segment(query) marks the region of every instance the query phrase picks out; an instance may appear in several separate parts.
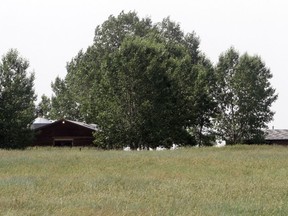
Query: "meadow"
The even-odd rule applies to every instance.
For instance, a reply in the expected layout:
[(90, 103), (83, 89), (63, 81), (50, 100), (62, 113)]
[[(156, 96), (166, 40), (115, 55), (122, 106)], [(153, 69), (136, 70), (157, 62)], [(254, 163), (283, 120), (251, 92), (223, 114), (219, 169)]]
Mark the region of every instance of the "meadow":
[(185, 148), (174, 151), (134, 151), (130, 152), (120, 151), (103, 151), (85, 148), (80, 151), (79, 148), (44, 148), (9, 151), (0, 149), (0, 215), (119, 215), (240, 215), (288, 215), (288, 148), (279, 146), (250, 146), (240, 145), (221, 148), (208, 147), (204, 148)]

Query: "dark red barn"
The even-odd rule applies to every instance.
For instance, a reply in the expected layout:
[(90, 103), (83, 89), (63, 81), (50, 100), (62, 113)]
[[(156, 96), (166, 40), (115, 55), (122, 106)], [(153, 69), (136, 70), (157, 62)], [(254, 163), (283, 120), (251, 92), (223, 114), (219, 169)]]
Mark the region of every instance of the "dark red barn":
[(35, 140), (33, 144), (35, 146), (89, 146), (93, 145), (94, 138), (92, 133), (96, 131), (96, 125), (92, 125), (74, 121), (63, 119), (56, 121), (52, 122), (41, 118), (37, 118), (32, 125), (32, 129), (34, 129), (35, 133)]

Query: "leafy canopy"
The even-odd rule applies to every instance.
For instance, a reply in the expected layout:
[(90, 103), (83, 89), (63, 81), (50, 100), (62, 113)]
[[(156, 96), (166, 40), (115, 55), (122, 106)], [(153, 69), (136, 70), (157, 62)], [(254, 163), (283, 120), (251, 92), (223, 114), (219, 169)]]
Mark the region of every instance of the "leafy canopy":
[(28, 61), (20, 57), (18, 52), (15, 50), (10, 50), (2, 58), (0, 62), (0, 148), (23, 148), (30, 144), (33, 137), (32, 131), (29, 129), (29, 125), (33, 120), (35, 116), (35, 109), (34, 102), (36, 98), (33, 87), (34, 87), (34, 73), (29, 74), (27, 71), (29, 65)]
[(99, 147), (108, 149), (113, 148), (120, 148), (128, 145), (133, 148), (154, 147), (160, 145), (168, 146), (175, 142), (185, 145), (204, 144), (210, 143), (215, 133), (232, 143), (241, 142), (245, 140), (255, 140), (262, 136), (261, 130), (272, 118), (274, 113), (270, 109), (272, 103), (276, 100), (277, 96), (269, 81), (272, 75), (263, 62), (260, 57), (245, 54), (241, 56), (233, 48), (221, 55), (216, 66), (212, 65), (208, 58), (199, 50), (200, 40), (194, 32), (185, 34), (178, 23), (172, 22), (168, 16), (162, 22), (153, 24), (150, 18), (139, 18), (135, 12), (121, 13), (117, 16), (110, 16), (103, 24), (96, 27), (93, 44), (85, 51), (80, 51), (67, 65), (67, 76), (63, 79), (57, 78), (52, 85), (54, 94), (51, 100), (51, 110), (50, 115), (55, 119), (64, 117), (89, 123), (96, 123), (101, 129), (95, 133), (95, 144)]
[(218, 106), (220, 113), (216, 121), (216, 127), (219, 133), (232, 143), (259, 142), (263, 141), (263, 128), (267, 127), (266, 124), (272, 120), (274, 113), (271, 109), (271, 105), (277, 98), (277, 96), (269, 81), (272, 77), (271, 73), (259, 56), (251, 56), (246, 53), (241, 56), (234, 48), (230, 48), (228, 51), (222, 54), (216, 67), (217, 89), (215, 96), (217, 98)]

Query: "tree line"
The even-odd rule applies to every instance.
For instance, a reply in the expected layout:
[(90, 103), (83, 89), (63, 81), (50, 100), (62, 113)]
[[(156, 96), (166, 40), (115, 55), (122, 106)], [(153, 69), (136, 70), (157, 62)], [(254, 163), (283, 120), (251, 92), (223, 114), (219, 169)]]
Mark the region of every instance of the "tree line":
[[(10, 50), (0, 63), (0, 146), (22, 146), (25, 139), (14, 130), (22, 128), (23, 134), (27, 134), (27, 126), (35, 116), (36, 111), (46, 118), (55, 119), (63, 118), (97, 124), (99, 128), (95, 133), (95, 146), (105, 149), (120, 148), (128, 145), (132, 148), (150, 147), (154, 148), (160, 145), (168, 147), (175, 143), (183, 145), (206, 145), (211, 143), (216, 137), (224, 139), (230, 144), (243, 143), (259, 143), (263, 141), (263, 130), (273, 118), (274, 113), (270, 107), (278, 97), (269, 80), (273, 77), (270, 71), (259, 56), (252, 56), (246, 53), (241, 54), (232, 47), (220, 55), (217, 63), (214, 66), (204, 53), (199, 50), (200, 39), (195, 32), (185, 34), (178, 23), (171, 21), (169, 17), (158, 23), (153, 23), (150, 18), (140, 18), (136, 12), (121, 12), (117, 17), (111, 15), (105, 22), (96, 27), (93, 43), (86, 51), (81, 50), (67, 65), (67, 73), (64, 79), (57, 77), (51, 85), (53, 92), (51, 98), (43, 94), (40, 102), (36, 107), (34, 103), (36, 97), (33, 89), (34, 75), (29, 76), (26, 72), (28, 65), (18, 54), (15, 50)], [(20, 91), (16, 82), (21, 82), (22, 87)]]

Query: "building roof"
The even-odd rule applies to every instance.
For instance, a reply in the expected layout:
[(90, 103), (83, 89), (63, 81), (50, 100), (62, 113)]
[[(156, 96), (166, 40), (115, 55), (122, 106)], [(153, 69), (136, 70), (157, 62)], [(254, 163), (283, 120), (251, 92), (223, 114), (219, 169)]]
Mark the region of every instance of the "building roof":
[(42, 118), (39, 117), (34, 120), (32, 125), (31, 128), (34, 129), (39, 129), (43, 127), (47, 127), (49, 125), (53, 124), (53, 125), (58, 123), (59, 122), (69, 122), (73, 124), (76, 124), (89, 129), (92, 130), (96, 131), (98, 129), (96, 124), (88, 124), (81, 122), (74, 121), (65, 119), (61, 119), (56, 121), (49, 120)]
[(75, 124), (79, 124), (78, 125), (94, 130), (97, 130), (97, 125), (95, 124), (88, 124), (81, 122), (74, 121), (68, 120), (64, 120)]
[(53, 122), (53, 121), (43, 118), (39, 117), (37, 117), (33, 122), (33, 124), (49, 124)]
[(264, 132), (266, 132), (265, 139), (266, 140), (288, 140), (288, 129), (269, 129)]
[(32, 123), (30, 127), (32, 129), (36, 129), (50, 124), (54, 122), (52, 121), (41, 117), (37, 117)]

